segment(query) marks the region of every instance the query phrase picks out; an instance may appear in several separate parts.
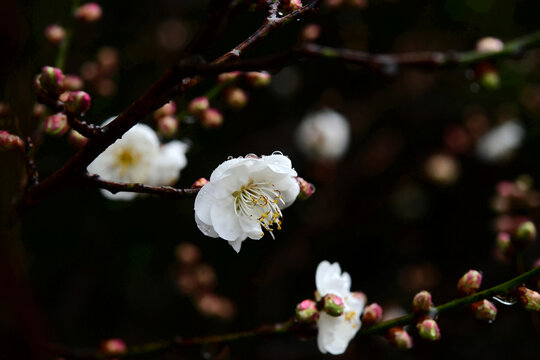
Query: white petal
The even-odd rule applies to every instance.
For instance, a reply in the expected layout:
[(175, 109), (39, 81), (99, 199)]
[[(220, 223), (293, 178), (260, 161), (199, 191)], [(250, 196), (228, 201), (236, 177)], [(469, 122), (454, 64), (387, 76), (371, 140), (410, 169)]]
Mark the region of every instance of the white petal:
[(341, 268), (337, 262), (332, 264), (326, 261), (322, 261), (319, 265), (316, 272), (316, 286), (319, 293), (323, 296), (330, 293), (343, 297), (350, 293), (350, 288), (351, 282), (350, 275), (346, 273), (341, 274)]
[(155, 160), (152, 164), (152, 168), (149, 173), (149, 177), (147, 183), (154, 186), (171, 185), (175, 183), (178, 179), (181, 171), (187, 164), (187, 160), (185, 154), (188, 148), (188, 145), (179, 141), (172, 141), (160, 147), (159, 153)]
[(231, 195), (230, 201), (221, 201), (213, 204), (210, 214), (211, 220), (211, 224), (218, 235), (225, 240), (232, 241), (240, 239), (243, 240), (247, 237), (243, 232), (239, 222), (238, 216), (235, 214), (234, 209), (233, 199)]
[(241, 249), (241, 247), (243, 240), (236, 240), (234, 241), (229, 241), (229, 245), (231, 245), (236, 252), (239, 253)]
[(212, 226), (204, 222), (195, 214), (195, 220), (198, 227), (203, 234), (210, 237), (217, 238), (220, 236), (217, 234)]
[(219, 165), (212, 173), (210, 178), (210, 182), (218, 181), (223, 177), (227, 175), (229, 171), (235, 168), (236, 166), (243, 165), (248, 167), (253, 165), (254, 159), (248, 158), (235, 158), (226, 161)]
[(318, 322), (318, 345), (321, 352), (325, 353), (327, 352), (334, 355), (343, 354), (346, 350), (349, 342), (356, 334), (360, 327), (356, 322), (347, 321), (344, 315), (337, 317), (332, 317), (325, 313), (321, 313)]
[(194, 208), (196, 216), (202, 221), (207, 224), (211, 224), (210, 212), (211, 208), (215, 201), (213, 194), (214, 189), (213, 184), (207, 183), (201, 188), (197, 194), (194, 204)]
[(114, 194), (107, 190), (101, 189), (101, 192), (103, 196), (110, 200), (126, 201), (130, 201), (135, 199), (139, 194), (134, 192), (119, 192), (115, 194)]
[(253, 218), (245, 216), (240, 216), (239, 219), (239, 223), (241, 227), (243, 232), (250, 238), (256, 240), (262, 238), (264, 234), (261, 228), (260, 222), (255, 218)]

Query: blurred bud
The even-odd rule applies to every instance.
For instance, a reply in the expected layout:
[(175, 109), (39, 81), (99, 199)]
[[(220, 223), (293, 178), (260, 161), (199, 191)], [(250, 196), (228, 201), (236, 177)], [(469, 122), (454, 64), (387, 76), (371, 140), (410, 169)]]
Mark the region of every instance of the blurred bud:
[(211, 108), (207, 108), (202, 114), (200, 118), (201, 124), (206, 128), (215, 128), (220, 127), (223, 123), (223, 115), (217, 109)]
[(474, 70), (476, 77), (480, 83), (483, 87), (489, 90), (497, 90), (500, 86), (500, 77), (498, 71), (491, 63), (487, 62), (482, 62), (475, 65)]
[(418, 293), (414, 296), (412, 304), (413, 310), (416, 313), (425, 313), (429, 312), (432, 306), (433, 306), (431, 294), (427, 291), (423, 290)]
[(108, 46), (104, 46), (98, 50), (96, 55), (97, 61), (101, 70), (103, 74), (111, 75), (115, 73), (117, 69), (118, 65), (119, 57), (118, 50), (112, 47)]
[(0, 151), (17, 150), (19, 150), (24, 151), (25, 147), (23, 140), (21, 138), (6, 131), (0, 130)]
[(319, 313), (317, 307), (316, 302), (310, 299), (306, 299), (299, 303), (296, 307), (295, 314), (296, 318), (300, 323), (313, 324), (317, 321), (319, 317)]
[(63, 80), (63, 89), (69, 91), (75, 91), (80, 90), (82, 89), (84, 85), (83, 81), (79, 76), (73, 75), (66, 75)]
[(500, 232), (497, 234), (496, 243), (496, 250), (499, 254), (503, 256), (507, 256), (510, 253), (512, 244), (511, 242), (511, 238), (509, 234), (505, 232)]
[(197, 306), (200, 312), (208, 316), (213, 316), (221, 318), (225, 320), (229, 320), (233, 318), (235, 314), (236, 310), (234, 304), (227, 298), (210, 293), (206, 293), (200, 297), (197, 301)]
[(210, 265), (206, 264), (201, 264), (196, 267), (195, 272), (195, 277), (199, 285), (207, 289), (211, 289), (215, 287), (217, 280), (216, 275), (214, 269)]
[(300, 177), (296, 177), (296, 179), (299, 185), (300, 189), (300, 191), (297, 198), (301, 200), (306, 200), (308, 199), (314, 194), (315, 190), (314, 186), (310, 183), (308, 182), (304, 179)]
[(301, 0), (285, 0), (281, 2), (281, 6), (284, 11), (291, 12), (295, 11), (301, 8), (302, 7), (302, 3)]
[(522, 286), (518, 290), (519, 297), (522, 304), (526, 310), (531, 311), (536, 311), (536, 312), (540, 311), (540, 294), (537, 292)]
[(47, 112), (47, 108), (46, 106), (42, 104), (37, 103), (33, 105), (32, 116), (37, 119), (41, 119), (46, 113)]
[(178, 125), (179, 127), (178, 120), (173, 116), (166, 116), (159, 118), (157, 121), (157, 126), (159, 133), (163, 135), (166, 138), (171, 138), (175, 136), (178, 130)]
[(349, 5), (357, 8), (362, 9), (366, 8), (368, 5), (368, 4), (367, 0), (349, 0), (347, 1)]
[(367, 297), (365, 293), (360, 291), (355, 291), (351, 293), (351, 294), (354, 298), (359, 300), (363, 302), (361, 303), (367, 303)]
[(46, 40), (51, 44), (56, 46), (63, 42), (65, 38), (66, 33), (64, 28), (56, 24), (53, 24), (46, 27), (44, 33)]
[(181, 263), (190, 265), (198, 263), (200, 261), (201, 255), (199, 248), (195, 245), (190, 243), (184, 243), (177, 246), (175, 251), (176, 257)]
[(68, 143), (75, 148), (81, 148), (85, 146), (87, 144), (88, 140), (87, 138), (75, 130), (72, 129), (69, 133), (68, 136)]
[(484, 37), (479, 40), (476, 45), (476, 50), (479, 52), (484, 52), (482, 53), (491, 52), (498, 52), (503, 50), (504, 46), (504, 44), (500, 39), (492, 37)]
[(200, 115), (209, 108), (209, 99), (205, 96), (201, 96), (193, 99), (189, 102), (188, 107), (188, 112), (193, 115), (199, 116)]
[(489, 301), (484, 299), (484, 300), (471, 304), (470, 308), (473, 313), (475, 318), (479, 320), (488, 321), (490, 322), (495, 320), (497, 315), (497, 309), (493, 303)]
[(102, 15), (102, 11), (101, 7), (97, 3), (91, 2), (92, 3), (87, 3), (80, 6), (75, 10), (75, 18), (80, 21), (89, 23), (94, 22), (100, 19)]
[(120, 355), (126, 353), (127, 349), (127, 347), (125, 343), (122, 339), (116, 338), (114, 339), (109, 339), (102, 342), (100, 347), (102, 352), (108, 355)]
[(407, 350), (413, 348), (413, 343), (412, 339), (408, 333), (402, 328), (396, 327), (389, 329), (387, 337), (390, 343), (397, 348), (401, 350)]
[(364, 326), (371, 326), (379, 323), (382, 319), (383, 312), (382, 308), (379, 304), (375, 303), (373, 303), (367, 306), (366, 306), (362, 315), (362, 322)]
[(58, 113), (53, 115), (46, 117), (43, 123), (43, 130), (45, 134), (52, 136), (61, 136), (65, 134), (69, 130), (69, 126), (67, 118), (65, 114), (61, 113)]
[(249, 72), (245, 74), (246, 78), (246, 79), (249, 84), (255, 87), (261, 87), (269, 85), (271, 81), (271, 76), (269, 73), (265, 72)]
[(309, 24), (302, 29), (301, 36), (302, 39), (309, 42), (317, 40), (320, 36), (322, 31), (320, 26), (316, 24)]
[(154, 112), (154, 119), (158, 119), (165, 116), (171, 116), (175, 114), (176, 112), (176, 106), (175, 102), (172, 100), (165, 104)]
[(326, 0), (325, 2), (328, 7), (333, 8), (337, 8), (343, 5), (344, 0)]
[(526, 244), (533, 242), (536, 237), (537, 231), (536, 233), (536, 228), (533, 222), (531, 221), (526, 221), (519, 225), (517, 229), (516, 230), (516, 239), (519, 243)]
[(436, 341), (440, 339), (440, 332), (439, 327), (436, 321), (430, 318), (427, 318), (422, 321), (418, 322), (416, 326), (419, 334), (423, 339), (431, 341)]
[(218, 83), (229, 82), (236, 80), (241, 73), (240, 71), (234, 71), (232, 72), (228, 72), (218, 75), (217, 79)]
[(49, 66), (44, 66), (39, 77), (39, 82), (40, 88), (48, 92), (56, 93), (60, 93), (63, 88), (63, 83), (64, 75), (61, 70), (61, 69)]
[(83, 79), (87, 80), (88, 81), (93, 81), (97, 79), (100, 73), (100, 69), (98, 64), (94, 62), (88, 61), (82, 64), (80, 69), (80, 73)]
[(196, 181), (195, 181), (191, 187), (191, 188), (195, 189), (199, 189), (201, 188), (209, 182), (208, 180), (204, 178), (201, 178)]
[(443, 154), (434, 154), (429, 157), (425, 164), (425, 171), (430, 180), (442, 186), (446, 186), (454, 184), (459, 177), (460, 173), (460, 166), (454, 157), (449, 155)]
[(89, 94), (83, 91), (75, 91), (70, 93), (64, 105), (67, 111), (74, 114), (82, 114), (88, 111), (91, 105), (91, 98)]
[(8, 103), (0, 101), (0, 117), (6, 117), (11, 115), (11, 107)]
[(96, 86), (96, 90), (98, 94), (104, 97), (110, 97), (114, 95), (117, 91), (117, 87), (115, 82), (109, 78), (108, 77), (104, 77), (100, 79), (99, 80), (95, 86)]
[(231, 107), (237, 109), (243, 108), (248, 102), (248, 97), (245, 91), (240, 88), (236, 87), (231, 87), (225, 90), (224, 96), (226, 103)]
[(464, 296), (466, 295), (470, 295), (476, 292), (480, 288), (482, 281), (482, 277), (481, 273), (475, 270), (470, 270), (460, 278), (457, 285), (457, 288), (460, 294)]
[(329, 315), (335, 317), (342, 315), (344, 310), (344, 303), (342, 298), (334, 294), (326, 294), (322, 300), (322, 307), (325, 312)]

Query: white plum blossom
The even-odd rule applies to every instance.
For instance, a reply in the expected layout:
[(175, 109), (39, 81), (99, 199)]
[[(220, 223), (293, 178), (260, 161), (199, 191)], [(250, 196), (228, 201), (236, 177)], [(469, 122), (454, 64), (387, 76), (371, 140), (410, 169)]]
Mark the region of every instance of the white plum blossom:
[(322, 261), (318, 266), (316, 272), (316, 285), (318, 293), (323, 297), (328, 294), (333, 294), (338, 296), (343, 300), (344, 306), (343, 314), (337, 317), (330, 316), (324, 312), (320, 312), (320, 317), (317, 323), (318, 329), (318, 336), (317, 341), (319, 349), (322, 353), (329, 353), (334, 355), (338, 355), (344, 353), (350, 340), (354, 337), (361, 326), (360, 316), (364, 308), (364, 298), (355, 294), (350, 292), (351, 280), (350, 276), (347, 272), (342, 273), (340, 266), (337, 262), (332, 264), (327, 261)]
[(292, 204), (299, 193), (299, 186), (295, 178), (297, 174), (293, 168), (290, 159), (279, 152), (275, 152), (271, 155), (259, 157), (252, 155), (236, 158), (231, 158), (217, 167), (213, 172), (208, 183), (201, 188), (195, 200), (195, 219), (199, 228), (205, 235), (216, 238), (221, 238), (228, 241), (235, 251), (239, 252), (243, 241), (248, 238), (258, 240), (264, 235), (263, 229), (271, 233), (276, 228), (281, 229), (282, 214), (281, 210)]
[(303, 119), (296, 131), (296, 142), (301, 151), (307, 156), (313, 159), (322, 160), (338, 160), (343, 156), (349, 146), (350, 136), (350, 126), (346, 118), (334, 110), (328, 109), (325, 109), (309, 114)]
[[(126, 183), (142, 183), (154, 186), (171, 185), (179, 178), (180, 172), (187, 164), (185, 153), (189, 146), (181, 141), (172, 141), (161, 146), (157, 135), (149, 126), (142, 124), (137, 124), (128, 131), (119, 139), (98, 156), (87, 168), (89, 173), (98, 175), (102, 180)], [(102, 194), (106, 197), (113, 200), (132, 200), (139, 194), (132, 192), (121, 192), (114, 194), (102, 189)]]

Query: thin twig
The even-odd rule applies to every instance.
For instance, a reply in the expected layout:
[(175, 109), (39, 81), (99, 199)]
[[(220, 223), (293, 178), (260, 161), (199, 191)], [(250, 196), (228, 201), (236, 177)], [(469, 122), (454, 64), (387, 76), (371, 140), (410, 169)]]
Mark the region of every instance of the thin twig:
[(173, 198), (192, 197), (198, 193), (199, 189), (180, 189), (169, 186), (152, 186), (139, 183), (123, 183), (108, 181), (101, 179), (96, 175), (89, 175), (83, 178), (82, 183), (88, 186), (92, 186), (107, 190), (113, 193), (124, 192), (130, 192), (150, 194)]

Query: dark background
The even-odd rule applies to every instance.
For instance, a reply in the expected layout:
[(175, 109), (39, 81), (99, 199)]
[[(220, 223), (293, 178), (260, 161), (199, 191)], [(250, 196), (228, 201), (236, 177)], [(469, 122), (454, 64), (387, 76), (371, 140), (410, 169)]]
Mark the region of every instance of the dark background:
[[(526, 173), (537, 179), (540, 169), (538, 158), (540, 100), (528, 101), (527, 92), (540, 90), (540, 52), (531, 50), (523, 59), (497, 61), (502, 86), (493, 92), (478, 86), (466, 68), (431, 71), (399, 69), (386, 74), (329, 60), (301, 60), (276, 73), (269, 88), (249, 89), (250, 103), (241, 111), (226, 110), (217, 99), (216, 106), (225, 111), (224, 127), (208, 131), (195, 124), (182, 124), (179, 138), (188, 138), (192, 145), (177, 187), (189, 187), (198, 177), (207, 177), (228, 155), (268, 154), (277, 149), (290, 157), (297, 172), (316, 186), (318, 192), (308, 201), (299, 201), (284, 212), (284, 226), (273, 241), (268, 235), (259, 241), (246, 241), (238, 255), (223, 240), (204, 237), (194, 224), (192, 199), (141, 198), (129, 203), (108, 201), (92, 188), (66, 188), (32, 210), (17, 229), (10, 259), (20, 282), (4, 284), (0, 290), (0, 358), (25, 358), (31, 355), (23, 340), (33, 331), (46, 333), (54, 342), (77, 347), (94, 347), (107, 338), (120, 337), (129, 345), (181, 336), (227, 333), (288, 319), (298, 302), (313, 295), (315, 266), (322, 260), (337, 261), (353, 278), (353, 290), (361, 290), (385, 308), (399, 306), (408, 312), (413, 294), (426, 287), (438, 305), (456, 297), (457, 278), (472, 267), (484, 271), (484, 288), (514, 277), (514, 267), (494, 260), (494, 214), (489, 205), (496, 183)], [(316, 22), (324, 29), (318, 43), (380, 53), (427, 50), (472, 50), (479, 38), (491, 35), (508, 41), (537, 30), (540, 8), (538, 1), (447, 0), (443, 1), (370, 1), (367, 7), (322, 8), (320, 13), (278, 30), (247, 53), (247, 57), (283, 51), (294, 44), (303, 25)], [(104, 45), (118, 49), (120, 62), (114, 79), (119, 89), (114, 97), (103, 97), (91, 91), (93, 106), (85, 119), (98, 124), (125, 108), (160, 75), (199, 28), (205, 16), (205, 1), (102, 2), (104, 17), (96, 24), (76, 24), (65, 72), (74, 73)], [(445, 315), (440, 318), (442, 341), (432, 344), (416, 338), (414, 350), (399, 352), (377, 336), (355, 338), (343, 358), (419, 358), (424, 359), (536, 358), (540, 352), (539, 332), (529, 312), (499, 304), (499, 317), (492, 325), (476, 321), (464, 310)], [(69, 23), (69, 1), (7, 1), (1, 12), (0, 96), (11, 105), (27, 132), (37, 125), (29, 117), (35, 98), (30, 84), (42, 66), (54, 63), (56, 50), (43, 40), (43, 28), (50, 23)], [(454, 156), (461, 166), (460, 178), (451, 186), (436, 185), (424, 172), (424, 163), (431, 154), (445, 150), (444, 133), (450, 124), (464, 126), (472, 109), (485, 115), (489, 127), (508, 117), (516, 118), (527, 128), (526, 140), (510, 162), (485, 163), (476, 157), (473, 149)], [(202, 315), (176, 285), (175, 247), (187, 241), (201, 248), (203, 260), (215, 269), (218, 283), (215, 292), (231, 299), (237, 307), (236, 317), (229, 322)], [(343, 158), (335, 163), (310, 161), (295, 147), (294, 130), (306, 113), (327, 106), (347, 116), (352, 127), (351, 146)], [(185, 350), (155, 357), (167, 359), (198, 358), (219, 354), (225, 358), (298, 359), (321, 358), (314, 338), (302, 342), (292, 335), (278, 338), (245, 340), (218, 347)], [(242, 41), (260, 25), (265, 12), (246, 12), (235, 17), (204, 57), (210, 61)], [(36, 160), (42, 179), (58, 168), (74, 153), (63, 138), (44, 140)], [(180, 30), (179, 49), (168, 49), (158, 40), (165, 22), (173, 20)], [(180, 105), (210, 88), (215, 81), (209, 78), (177, 100)], [(11, 176), (8, 156), (2, 154), (3, 181)], [(540, 255), (536, 244), (526, 252), (527, 266)], [(12, 301), (21, 293), (27, 294), (34, 302)]]

